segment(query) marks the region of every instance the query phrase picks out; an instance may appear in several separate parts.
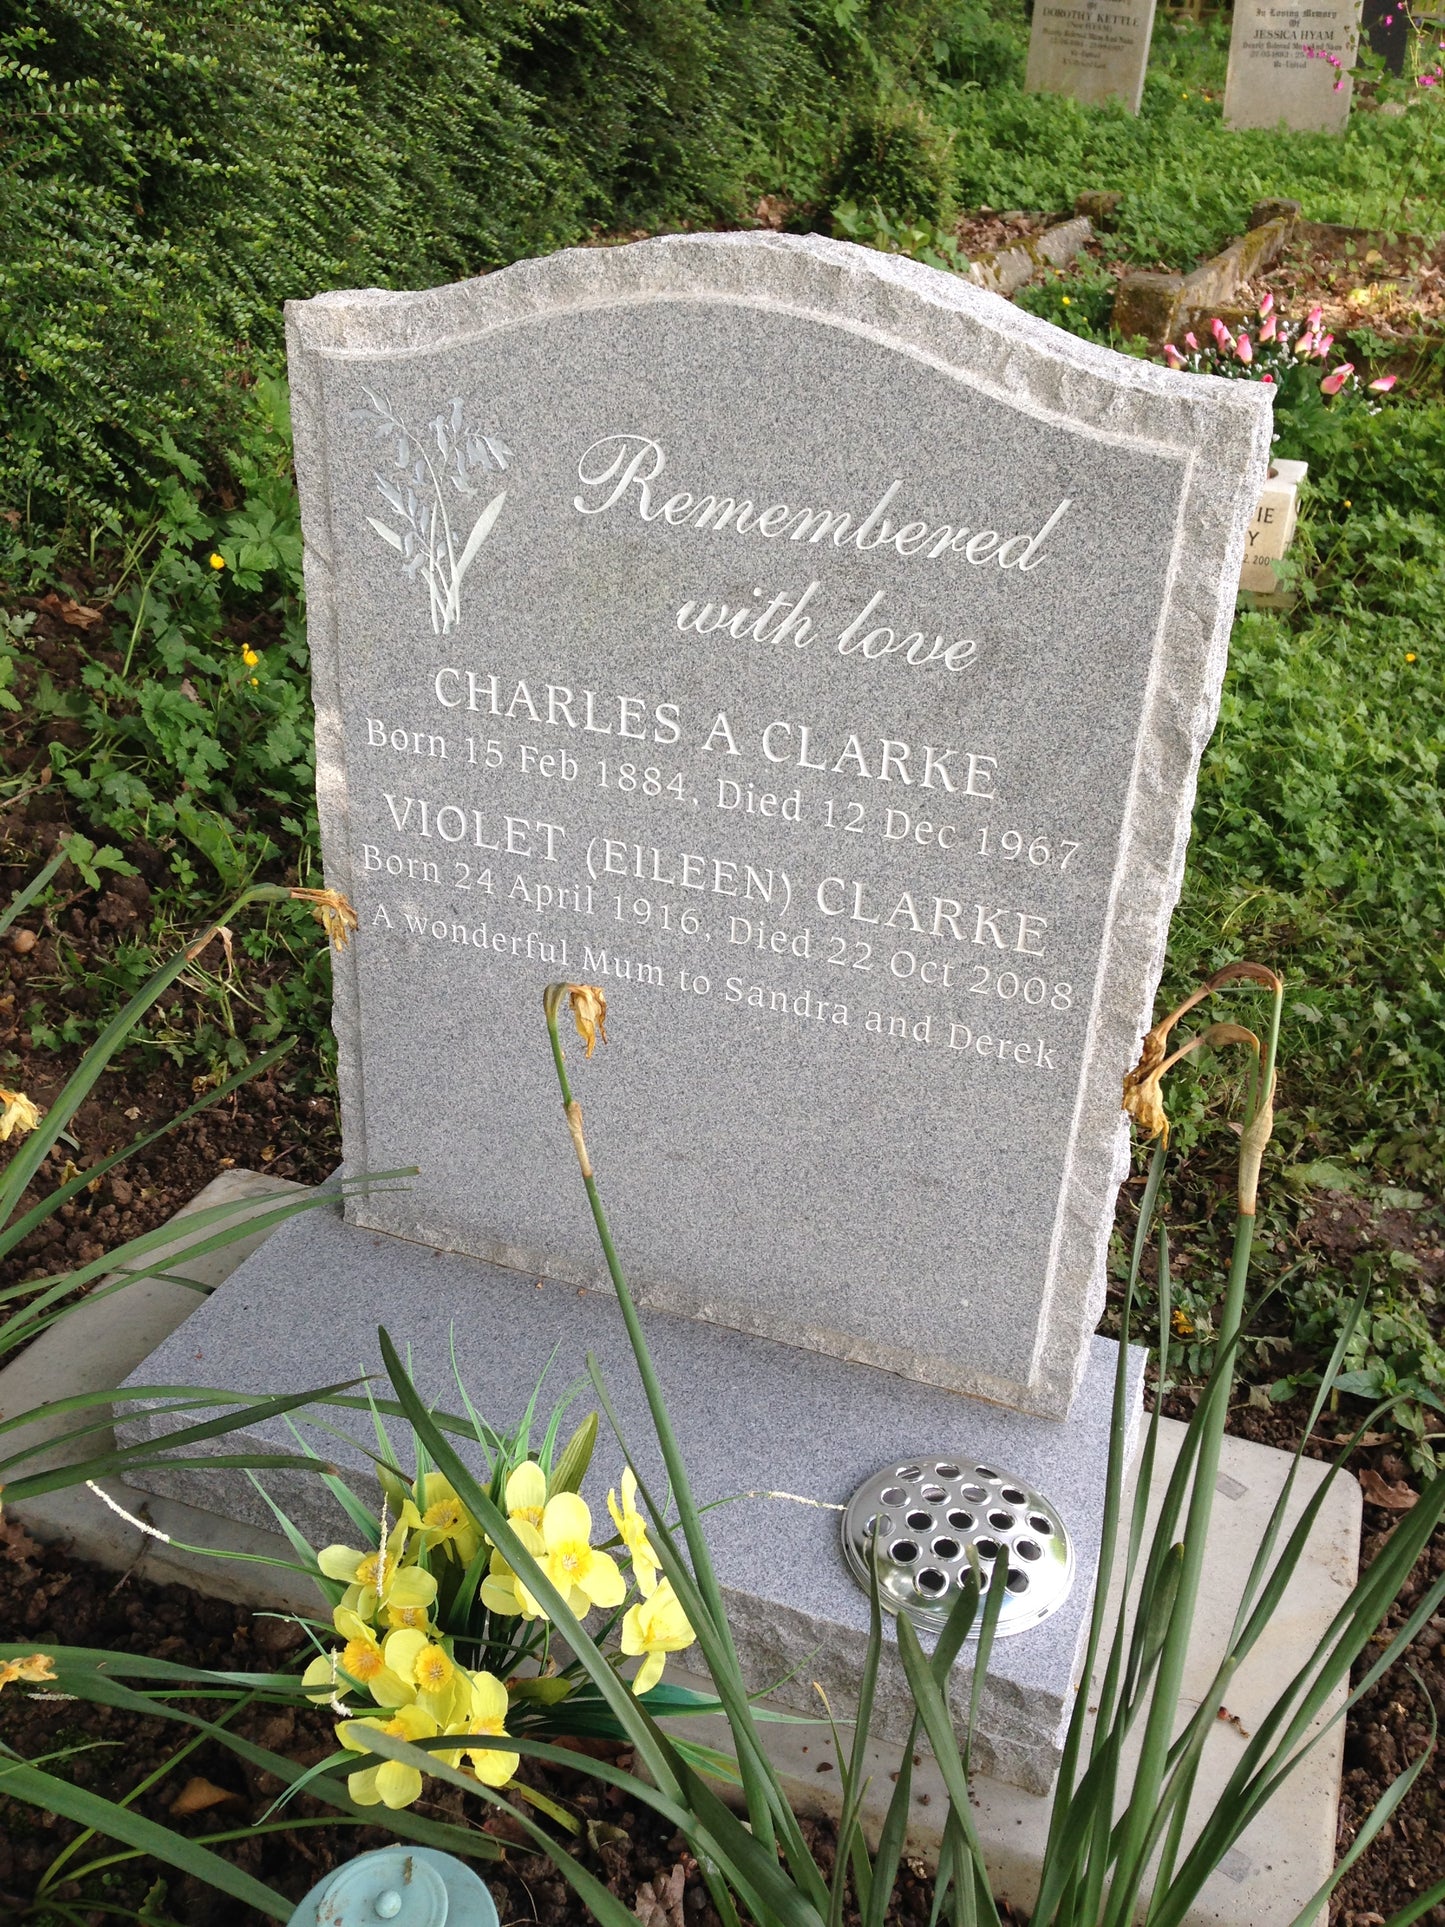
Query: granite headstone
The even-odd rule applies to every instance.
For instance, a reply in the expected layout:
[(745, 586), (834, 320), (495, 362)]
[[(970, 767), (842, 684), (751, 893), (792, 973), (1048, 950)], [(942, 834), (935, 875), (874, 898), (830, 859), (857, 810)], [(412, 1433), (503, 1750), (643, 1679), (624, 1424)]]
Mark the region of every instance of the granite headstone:
[(1224, 104), (1224, 124), (1239, 129), (1286, 127), (1292, 131), (1342, 133), (1348, 122), (1353, 84), (1351, 74), (1359, 43), (1360, 0), (1235, 0)]
[[(1265, 473), (1271, 412), (1257, 386), (1176, 374), (1066, 335), (951, 274), (825, 239), (728, 234), (574, 251), (434, 292), (329, 294), (291, 309), (291, 375), (318, 722), (318, 786), (327, 881), (354, 900), (361, 926), (335, 969), (345, 1154), (353, 1174), (417, 1165), (418, 1178), (277, 1232), (139, 1368), (136, 1384), (219, 1382), (240, 1392), (295, 1389), (375, 1367), (378, 1324), (407, 1346), (425, 1397), (453, 1400), (452, 1366), (494, 1422), (509, 1424), (549, 1357), (569, 1379), (595, 1354), (641, 1463), (655, 1471), (641, 1394), (563, 1130), (539, 1004), (549, 978), (599, 982), (611, 1001), (601, 1063), (569, 1046), (592, 1151), (699, 1499), (709, 1503), (717, 1565), (750, 1683), (807, 1699), (818, 1677), (846, 1701), (866, 1638), (868, 1606), (837, 1544), (841, 1506), (889, 1457), (943, 1452), (1015, 1473), (1056, 1503), (1076, 1548), (1075, 1589), (1057, 1613), (996, 1651), (982, 1698), (977, 1763), (1036, 1791), (1048, 1786), (1071, 1701), (1096, 1567), (1117, 1348), (1095, 1336), (1116, 1188), (1127, 1158), (1119, 1088), (1147, 1022), (1183, 864), (1198, 756), (1213, 724), (1246, 528)], [(158, 1466), (136, 1476), (152, 1488), (265, 1523), (263, 1501), (239, 1477)], [(281, 1471), (271, 1489), (318, 1543), (338, 1529), (321, 1482)], [(879, 1730), (903, 1738), (912, 1703), (892, 1658), (879, 1687)], [(330, 1431), (312, 1436), (360, 1479), (367, 1461)], [(1129, 1356), (1125, 1409), (1137, 1412), (1142, 1361)], [(141, 1412), (126, 1435), (164, 1433)]]
[(1025, 90), (1066, 94), (1092, 106), (1118, 99), (1133, 113), (1139, 112), (1155, 14), (1154, 0), (1035, 0), (1025, 78)]
[(1197, 760), (1212, 725), (1247, 517), (1261, 481), (1268, 408), (1249, 386), (1187, 380), (1074, 340), (945, 274), (839, 243), (768, 236), (693, 237), (561, 255), (431, 293), (330, 295), (291, 307), (291, 361), (318, 714), (318, 781), (327, 880), (355, 902), (361, 930), (338, 965), (336, 1007), (346, 1159), (356, 1172), (419, 1165), (415, 1185), (352, 1204), (355, 1223), (583, 1285), (604, 1279), (586, 1203), (566, 1174), (539, 1003), (549, 978), (597, 981), (613, 1007), (606, 1069), (580, 1080), (591, 1138), (606, 1151), (609, 1209), (640, 1298), (656, 1306), (1054, 1417), (1067, 1412), (1102, 1303), (1106, 1244), (1127, 1145), (1118, 1094), (1149, 1014), (1183, 859)]

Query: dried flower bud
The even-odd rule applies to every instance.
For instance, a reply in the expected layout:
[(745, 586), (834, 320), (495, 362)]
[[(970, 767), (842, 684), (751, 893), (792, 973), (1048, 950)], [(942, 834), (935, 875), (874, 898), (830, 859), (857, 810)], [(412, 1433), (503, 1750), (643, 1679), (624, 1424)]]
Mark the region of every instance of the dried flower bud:
[(22, 1093), (0, 1088), (0, 1143), (7, 1142), (14, 1133), (25, 1134), (35, 1129), (43, 1113), (29, 1098)]
[(606, 998), (601, 988), (593, 985), (578, 984), (569, 986), (568, 993), (577, 1032), (586, 1045), (586, 1055), (589, 1059), (599, 1038), (605, 1045)]
[(344, 950), (352, 933), (360, 924), (357, 914), (347, 898), (336, 890), (294, 887), (290, 892), (291, 899), (310, 904), (313, 912), (338, 952)]

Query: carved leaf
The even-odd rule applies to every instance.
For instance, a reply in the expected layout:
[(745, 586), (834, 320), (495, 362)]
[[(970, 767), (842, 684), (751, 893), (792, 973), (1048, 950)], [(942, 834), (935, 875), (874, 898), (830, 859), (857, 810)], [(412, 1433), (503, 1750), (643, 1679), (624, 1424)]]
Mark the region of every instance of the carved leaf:
[(399, 552), (404, 551), (404, 545), (402, 537), (375, 517), (368, 516), (367, 520), (370, 526), (391, 546)]

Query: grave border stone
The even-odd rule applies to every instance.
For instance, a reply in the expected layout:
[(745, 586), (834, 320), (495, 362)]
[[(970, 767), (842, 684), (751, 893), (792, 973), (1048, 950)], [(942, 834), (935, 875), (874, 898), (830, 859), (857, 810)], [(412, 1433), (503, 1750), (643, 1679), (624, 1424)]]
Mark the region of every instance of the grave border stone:
[[(770, 309), (862, 336), (1033, 415), (1104, 440), (1145, 444), (1181, 465), (1184, 478), (1166, 602), (1161, 613), (1092, 1008), (1072, 1145), (1053, 1232), (1052, 1286), (1042, 1301), (1028, 1382), (1003, 1381), (962, 1360), (951, 1387), (1051, 1419), (1067, 1414), (1104, 1300), (1108, 1234), (1129, 1151), (1118, 1080), (1134, 1059), (1162, 967), (1170, 914), (1180, 889), (1199, 759), (1215, 720), (1247, 524), (1266, 471), (1271, 419), (1268, 398), (1252, 385), (1174, 373), (1064, 333), (953, 276), (905, 259), (818, 237), (752, 233), (675, 236), (607, 249), (568, 250), (477, 279), (423, 292), (352, 291), (287, 304), (296, 464), (301, 487), (309, 629), (317, 713), (317, 778), (326, 883), (354, 895), (340, 707), (342, 665), (326, 442), (325, 381), (329, 361), (447, 350), (544, 316), (673, 298)], [(369, 1169), (356, 952), (337, 958), (334, 1019), (347, 1165)], [(497, 1244), (475, 1255), (591, 1285), (597, 1269)], [(349, 1209), (353, 1223), (397, 1233), (402, 1226), (365, 1199)], [(685, 1296), (656, 1285), (640, 1295), (660, 1309), (697, 1314)], [(909, 1376), (910, 1359), (858, 1346), (850, 1356)], [(757, 1334), (799, 1346), (807, 1339), (775, 1324)], [(409, 1220), (403, 1235), (426, 1239), (427, 1227)]]

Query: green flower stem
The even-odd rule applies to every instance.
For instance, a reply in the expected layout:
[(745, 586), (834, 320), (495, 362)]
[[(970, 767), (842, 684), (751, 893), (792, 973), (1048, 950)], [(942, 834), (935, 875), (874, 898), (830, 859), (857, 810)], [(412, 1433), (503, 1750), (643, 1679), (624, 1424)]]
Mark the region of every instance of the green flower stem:
[[(568, 985), (554, 983), (544, 990), (543, 1002), (552, 1054), (568, 1125), (578, 1157), (588, 1201), (639, 1370), (651, 1415), (670, 1475), (681, 1457), (638, 1313), (615, 1246), (582, 1135), (580, 1108), (572, 1093), (557, 1023)], [(736, 1674), (741, 1677), (727, 1614), (696, 1509), (688, 1500), (684, 1482), (673, 1479), (681, 1521), (698, 1586), (713, 1618), (719, 1638)], [(763, 1775), (747, 1746), (738, 1746), (739, 1768), (755, 1837), (770, 1850), (776, 1846), (772, 1809)]]
[[(1148, 1838), (1159, 1804), (1198, 1599), (1233, 1375), (1232, 1366), (1216, 1379), (1215, 1394), (1200, 1415), (1199, 1444), (1183, 1543), (1178, 1589), (1158, 1663), (1133, 1791), (1121, 1824), (1117, 1866), (1104, 1927), (1125, 1927), (1131, 1919), (1147, 1865)], [(1238, 1210), (1230, 1272), (1219, 1324), (1217, 1356), (1234, 1350), (1242, 1324), (1245, 1293), (1256, 1220), (1252, 1184), (1247, 1181), (1249, 1210)], [(1250, 1129), (1270, 1099), (1273, 1089), (1284, 985), (1275, 987), (1269, 1034), (1254, 1084), (1244, 1128), (1241, 1163), (1247, 1155)], [(1170, 1874), (1162, 1870), (1165, 1885)]]

